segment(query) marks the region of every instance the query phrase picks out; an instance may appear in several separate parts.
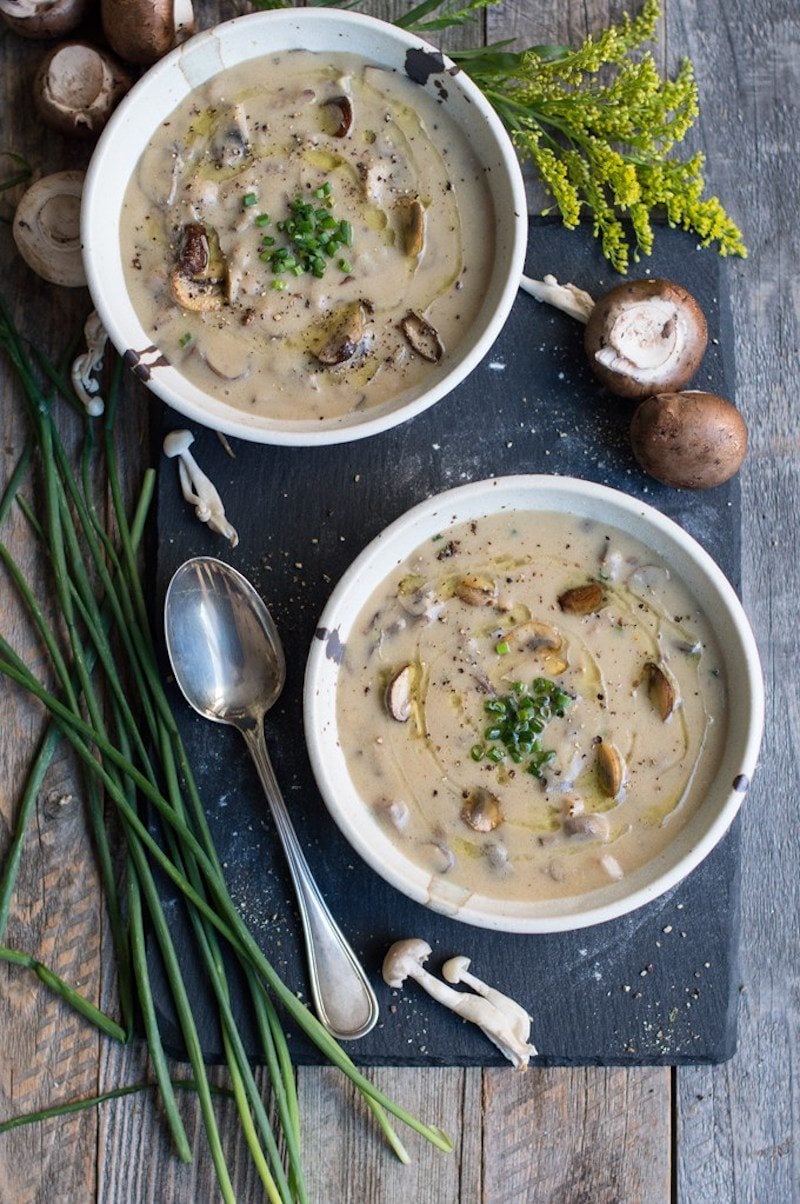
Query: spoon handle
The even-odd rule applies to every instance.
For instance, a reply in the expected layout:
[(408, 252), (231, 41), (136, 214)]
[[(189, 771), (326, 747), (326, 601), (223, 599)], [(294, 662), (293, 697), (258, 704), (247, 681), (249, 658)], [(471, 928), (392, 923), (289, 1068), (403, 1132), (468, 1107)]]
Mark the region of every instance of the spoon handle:
[(379, 1009), (376, 997), (356, 956), (337, 925), (321, 895), (303, 853), (290, 818), (268, 754), (262, 721), (241, 730), (256, 767), (282, 843), (296, 891), (305, 936), (312, 996), (319, 1019), (333, 1036), (342, 1040), (356, 1039), (370, 1031), (377, 1021)]

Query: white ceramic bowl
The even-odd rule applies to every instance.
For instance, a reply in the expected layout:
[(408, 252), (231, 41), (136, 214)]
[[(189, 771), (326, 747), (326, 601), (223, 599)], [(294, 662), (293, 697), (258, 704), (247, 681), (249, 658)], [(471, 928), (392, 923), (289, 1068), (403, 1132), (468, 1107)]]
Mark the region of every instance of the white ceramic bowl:
[[(204, 392), (169, 365), (151, 366), (160, 355), (142, 326), (125, 289), (118, 229), (124, 194), (133, 169), (156, 128), (192, 90), (223, 70), (252, 58), (299, 47), (315, 51), (349, 50), (381, 65), (403, 70), (408, 50), (432, 47), (392, 25), (358, 14), (314, 8), (264, 12), (238, 18), (196, 36), (150, 69), (118, 107), (98, 144), (88, 170), (82, 205), (82, 242), (87, 277), (95, 308), (118, 351), (139, 356), (139, 373), (157, 395), (186, 417), (234, 436), (270, 444), (311, 445), (338, 443), (376, 434), (418, 414), (454, 388), (480, 362), (500, 332), (513, 303), (523, 265), (527, 239), (527, 210), (524, 187), (516, 153), (499, 119), (478, 88), (461, 72), (447, 78), (447, 109), (464, 130), (485, 172), (496, 215), (494, 263), (479, 316), (456, 350), (431, 371), (426, 384), (365, 412), (325, 421), (280, 421), (245, 413)], [(434, 74), (425, 86), (438, 98), (433, 86), (442, 74)]]
[(330, 638), (315, 639), (310, 653), (305, 680), (304, 713), (306, 739), (316, 780), (330, 812), (351, 845), (378, 874), (411, 898), (468, 924), (514, 932), (537, 933), (571, 930), (613, 919), (643, 905), (673, 887), (703, 860), (724, 835), (740, 807), (755, 768), (762, 734), (764, 705), (762, 674), (754, 637), (738, 598), (714, 560), (681, 527), (648, 505), (608, 487), (570, 478), (530, 475), (491, 479), (445, 492), (418, 505), (388, 527), (358, 556), (336, 587), (320, 620), (319, 634), (336, 633), (333, 645), (346, 644), (352, 627), (369, 595), (394, 568), (421, 544), (452, 524), (507, 510), (555, 511), (602, 521), (634, 536), (666, 560), (713, 622), (729, 685), (728, 732), (721, 764), (705, 800), (665, 852), (624, 879), (584, 895), (542, 902), (506, 901), (474, 894), (460, 907), (463, 891), (455, 890), (449, 900), (446, 878), (438, 879), (435, 898), (429, 894), (430, 876), (395, 846), (354, 787), (338, 738), (336, 708), (338, 664), (330, 655)]

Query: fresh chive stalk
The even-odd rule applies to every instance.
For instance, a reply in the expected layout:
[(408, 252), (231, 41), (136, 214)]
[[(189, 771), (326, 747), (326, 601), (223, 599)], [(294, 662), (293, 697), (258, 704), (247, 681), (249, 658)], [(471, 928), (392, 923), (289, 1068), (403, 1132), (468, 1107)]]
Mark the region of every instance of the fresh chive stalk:
[[(137, 556), (154, 484), (148, 471), (133, 518), (129, 520), (120, 483), (114, 432), (122, 367), (115, 361), (100, 444), (96, 444), (93, 425), (72, 397), (66, 375), (41, 354), (28, 354), (0, 295), (0, 342), (19, 376), (32, 434), (0, 502), (0, 523), (17, 499), (46, 558), (65, 624), (57, 634), (7, 549), (0, 543), (0, 557), (37, 628), (55, 671), (56, 690), (46, 688), (0, 635), (0, 672), (44, 703), (51, 720), (24, 787), (10, 850), (0, 877), (0, 940), (7, 922), (27, 828), (44, 776), (61, 737), (76, 751), (86, 778), (86, 794), (118, 962), (124, 1029), (28, 954), (0, 948), (0, 958), (27, 968), (100, 1029), (122, 1041), (129, 1036), (134, 989), (165, 1114), (179, 1158), (190, 1160), (191, 1149), (177, 1106), (158, 1027), (144, 943), (145, 923), (149, 923), (159, 949), (194, 1076), (188, 1085), (196, 1093), (223, 1200), (233, 1202), (233, 1191), (213, 1109), (214, 1091), (205, 1072), (194, 1015), (155, 882), (154, 869), (162, 871), (182, 895), (188, 909), (197, 951), (215, 997), (231, 1084), (245, 1139), (270, 1204), (305, 1204), (296, 1084), (278, 1005), (359, 1088), (392, 1149), (403, 1162), (409, 1158), (389, 1120), (388, 1112), (445, 1151), (453, 1145), (437, 1127), (425, 1125), (378, 1091), (356, 1068), (339, 1045), (284, 983), (256, 943), (230, 897), (192, 772), (161, 682)], [(277, 1114), (277, 1132), (261, 1097), (231, 1009), (224, 946), (238, 961), (246, 977)], [(77, 473), (61, 441), (53, 412), (55, 396), (63, 397), (81, 415), (86, 435)], [(103, 797), (117, 812), (126, 849), (125, 907), (119, 899), (103, 811)], [(25, 1116), (0, 1128), (74, 1111), (143, 1088), (139, 1085)], [(18, 493), (34, 453), (39, 452), (44, 487), (36, 510)], [(100, 450), (111, 494), (111, 518), (101, 519), (91, 471)], [(330, 255), (353, 234), (326, 213), (325, 236)], [(138, 800), (146, 799), (159, 819), (157, 831), (142, 821)], [(305, 263), (294, 253), (280, 256), (288, 272)], [(40, 373), (55, 393), (42, 391)], [(319, 198), (330, 204), (330, 187)]]

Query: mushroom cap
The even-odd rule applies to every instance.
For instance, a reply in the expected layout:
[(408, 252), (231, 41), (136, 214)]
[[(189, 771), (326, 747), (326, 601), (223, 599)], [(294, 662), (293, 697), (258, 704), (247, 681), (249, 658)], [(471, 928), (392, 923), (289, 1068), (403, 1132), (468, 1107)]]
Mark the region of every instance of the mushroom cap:
[(641, 399), (657, 393), (678, 391), (690, 381), (701, 363), (708, 341), (707, 324), (702, 309), (694, 297), (681, 286), (665, 279), (645, 279), (624, 282), (603, 295), (596, 303), (586, 325), (584, 344), (592, 373), (613, 393), (626, 398)]
[(432, 952), (431, 945), (419, 938), (407, 938), (394, 943), (386, 953), (382, 967), (382, 976), (389, 987), (401, 988), (407, 977), (415, 970), (422, 967)]
[(194, 436), (192, 432), (185, 429), (169, 432), (165, 437), (163, 441), (163, 450), (165, 455), (169, 458), (173, 458), (181, 455), (187, 451), (194, 442)]
[(0, 0), (0, 13), (8, 26), (19, 35), (33, 39), (45, 39), (65, 36), (70, 33), (81, 23), (88, 11), (92, 0)]
[(661, 393), (642, 402), (633, 415), (630, 434), (633, 452), (643, 470), (663, 483), (675, 487), (695, 490), (719, 485), (731, 478), (739, 469), (746, 455), (748, 439), (746, 424), (738, 410), (729, 402), (714, 394), (702, 391), (686, 391), (679, 393)]
[(161, 58), (195, 30), (190, 0), (101, 0), (101, 14), (104, 33), (112, 49), (126, 62), (149, 65)]
[(119, 101), (132, 85), (133, 79), (119, 63), (104, 51), (82, 42), (69, 42), (53, 48), (41, 63), (34, 81), (34, 99), (39, 112), (46, 124), (65, 134), (89, 138), (100, 133)]
[(460, 955), (452, 958), (445, 962), (442, 968), (442, 975), (446, 981), (452, 984), (456, 984), (461, 982), (464, 973), (468, 971), (471, 964), (471, 958)]
[(12, 230), (14, 239), (21, 256), (36, 273), (49, 282), (70, 287), (86, 286), (86, 278), (82, 260), (80, 238), (80, 207), (84, 175), (83, 171), (63, 171), (44, 177), (32, 185), (22, 197), (16, 209)]

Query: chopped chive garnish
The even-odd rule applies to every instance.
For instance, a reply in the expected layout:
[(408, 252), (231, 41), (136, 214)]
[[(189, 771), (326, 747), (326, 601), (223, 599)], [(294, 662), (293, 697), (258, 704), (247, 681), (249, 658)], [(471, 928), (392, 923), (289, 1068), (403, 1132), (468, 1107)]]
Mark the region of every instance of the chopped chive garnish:
[(272, 281), (271, 286), (273, 290), (285, 290), (287, 286), (285, 281), (278, 279)]
[(251, 192), (244, 195), (242, 199), (242, 204), (244, 208), (249, 208), (256, 204), (258, 200), (257, 193)]
[(496, 653), (501, 656), (507, 655), (510, 651), (510, 646), (508, 642), (503, 640), (496, 644), (495, 649)]
[(485, 754), (485, 750), (483, 746), (476, 744), (470, 750), (470, 755), (473, 760), (477, 762), (483, 758)]
[(184, 348), (192, 341), (192, 336), (190, 332), (186, 332), (180, 337), (179, 342), (179, 347)]
[[(514, 682), (509, 693), (484, 701), (484, 712), (494, 721), (483, 731), (483, 739), (493, 747), (473, 746), (481, 751), (481, 758), (476, 758), (472, 749), (470, 755), (475, 759), (486, 758), (497, 765), (508, 757), (515, 764), (521, 764), (527, 760), (526, 770), (537, 778), (542, 778), (542, 769), (557, 756), (554, 750), (543, 749), (539, 738), (546, 725), (554, 715), (562, 717), (574, 698), (554, 682), (546, 678), (536, 678), (529, 691), (524, 682)], [(497, 654), (509, 651), (505, 640), (496, 645)]]
[[(289, 245), (275, 247), (275, 237), (262, 237), (261, 248), (275, 248), (258, 256), (264, 262), (269, 262), (275, 276), (287, 271), (296, 276), (306, 273), (322, 279), (327, 269), (327, 260), (334, 258), (342, 245), (352, 245), (353, 231), (350, 222), (336, 220), (327, 210), (332, 204), (330, 183), (326, 182), (310, 195), (324, 203), (317, 208), (298, 194), (289, 205), (289, 216), (275, 222), (275, 231), (286, 236)], [(342, 258), (337, 261), (341, 272), (350, 273), (353, 269), (348, 259)], [(272, 221), (268, 214), (260, 214), (255, 223), (262, 227)]]

